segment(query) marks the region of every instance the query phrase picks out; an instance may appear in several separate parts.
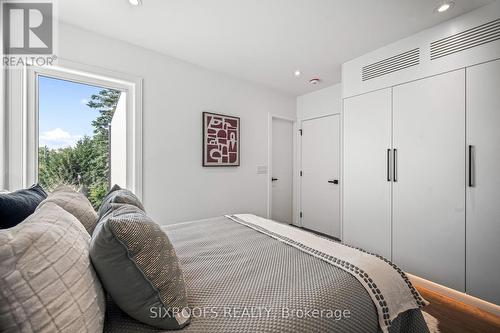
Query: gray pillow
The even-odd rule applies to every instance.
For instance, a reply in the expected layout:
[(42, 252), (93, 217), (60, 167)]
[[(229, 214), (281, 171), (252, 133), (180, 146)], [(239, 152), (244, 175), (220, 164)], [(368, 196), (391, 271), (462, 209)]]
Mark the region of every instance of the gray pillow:
[(91, 259), (105, 289), (120, 308), (129, 315), (139, 321), (161, 329), (179, 329), (188, 324), (190, 320), (186, 294), (185, 281), (174, 249), (166, 234), (161, 230), (160, 226), (153, 221), (138, 207), (128, 204), (110, 204), (110, 211), (99, 222), (94, 232), (91, 243), (90, 252)]
[(62, 185), (57, 188), (39, 205), (38, 209), (47, 203), (51, 202), (56, 204), (77, 218), (91, 236), (98, 221), (98, 217), (90, 202), (83, 194), (76, 191), (71, 187)]
[(120, 186), (115, 184), (110, 190), (106, 196), (103, 200), (98, 213), (100, 220), (111, 208), (111, 204), (115, 203), (128, 204), (133, 205), (137, 207), (143, 211), (145, 211), (144, 207), (142, 203), (135, 194), (130, 191), (126, 189), (122, 189)]
[(47, 203), (15, 227), (0, 231), (0, 332), (102, 332), (105, 312), (105, 302), (103, 290), (89, 258), (89, 249), (90, 237), (78, 220), (72, 215), (53, 203)]

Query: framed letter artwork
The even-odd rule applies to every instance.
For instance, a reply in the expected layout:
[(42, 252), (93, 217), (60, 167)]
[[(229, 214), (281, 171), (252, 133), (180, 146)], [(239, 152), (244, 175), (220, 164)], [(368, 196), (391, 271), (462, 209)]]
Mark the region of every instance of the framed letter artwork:
[(240, 166), (240, 118), (226, 115), (216, 114), (208, 112), (203, 112), (203, 167), (235, 166)]

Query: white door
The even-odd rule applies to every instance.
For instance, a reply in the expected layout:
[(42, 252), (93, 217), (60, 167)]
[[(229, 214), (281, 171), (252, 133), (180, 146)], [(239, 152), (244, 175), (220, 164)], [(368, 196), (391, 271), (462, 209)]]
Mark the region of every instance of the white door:
[(389, 160), (391, 156), (391, 90), (390, 88), (350, 98), (344, 100), (344, 162), (343, 241), (348, 244), (365, 249), (391, 259), (391, 177), (389, 168), (391, 164)]
[(396, 153), (395, 179), (393, 181), (393, 260), (405, 271), (460, 291), (465, 291), (465, 148), (465, 70), (460, 70), (393, 87), (393, 147)]
[(272, 118), (272, 152), (271, 189), (272, 193), (271, 204), (271, 219), (281, 222), (291, 224), (292, 218), (293, 168), (293, 122), (278, 118)]
[(467, 250), (466, 265), (467, 270), (466, 279), (466, 292), (480, 298), (500, 305), (500, 168), (500, 60), (467, 68), (467, 151), (468, 158), (467, 187), (466, 252)]
[(340, 128), (339, 115), (331, 115), (331, 116), (302, 121), (302, 157), (301, 168), (302, 172), (301, 183), (301, 210), (302, 214), (301, 225), (306, 228), (339, 238), (340, 238), (340, 188), (339, 184), (340, 180)]

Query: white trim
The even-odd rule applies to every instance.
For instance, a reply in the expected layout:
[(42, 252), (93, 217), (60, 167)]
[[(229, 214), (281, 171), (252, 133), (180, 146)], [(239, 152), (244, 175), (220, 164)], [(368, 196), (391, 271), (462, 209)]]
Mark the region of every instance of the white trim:
[[(7, 97), (5, 86), (6, 88), (6, 81), (7, 77), (5, 68), (2, 60), (2, 64), (0, 66), (0, 189), (6, 189), (8, 186), (7, 172), (8, 168), (7, 155), (8, 150), (7, 143), (7, 110), (6, 95)], [(0, 24), (0, 55), (4, 56), (3, 28), (3, 24)], [(3, 21), (3, 7), (0, 2), (0, 15)]]
[[(2, 63), (0, 67), (0, 189), (6, 189), (7, 163), (7, 143), (6, 139), (7, 131), (7, 124), (6, 120), (7, 118), (6, 109), (5, 78), (6, 80), (5, 69)], [(3, 49), (2, 43), (0, 40), (0, 48)], [(0, 30), (1, 33), (1, 27)]]
[(497, 316), (500, 316), (500, 306), (494, 304), (464, 293), (433, 282), (408, 273), (406, 273), (410, 280), (414, 284), (448, 297), (468, 305), (473, 306)]
[[(296, 120), (292, 118), (274, 114), (268, 113), (268, 161), (267, 184), (267, 218), (271, 220), (272, 212), (272, 182), (271, 180), (273, 168), (272, 167), (272, 161), (273, 155), (272, 151), (273, 143), (273, 135), (272, 131), (273, 119), (278, 119), (287, 121), (292, 123), (292, 130), (294, 131), (296, 127)], [(294, 191), (295, 185), (295, 178), (294, 176), (296, 172), (295, 157), (293, 155), (292, 172), (292, 213), (294, 213), (294, 205), (295, 195)], [(292, 151), (294, 155), (296, 150), (296, 145), (295, 140), (292, 140)], [(294, 222), (294, 214), (292, 214), (292, 225)]]
[(5, 155), (5, 164), (4, 175), (5, 181), (4, 185), (9, 190), (23, 187), (23, 158), (22, 154), (23, 146), (23, 84), (24, 80), (22, 68), (5, 68), (5, 122), (6, 124), (5, 139), (6, 150)]
[[(6, 99), (7, 95), (6, 90), (6, 84), (7, 76), (6, 69), (2, 62), (0, 66), (0, 189), (7, 189), (8, 185), (7, 173), (8, 167), (8, 162), (7, 157), (8, 151), (7, 142), (8, 144), (7, 135), (7, 104)], [(4, 54), (3, 29), (3, 24), (0, 24), (0, 53), (3, 59)], [(0, 2), (0, 15), (3, 21), (3, 6)]]
[[(23, 119), (22, 126), (23, 138), (22, 183), (24, 187), (31, 185), (37, 178), (37, 169), (38, 123), (37, 119), (38, 115), (37, 84), (39, 76), (46, 76), (85, 84), (89, 84), (101, 87), (117, 89), (126, 93), (127, 103), (127, 125), (127, 132), (132, 134), (128, 135), (127, 148), (127, 187), (142, 200), (142, 83), (142, 79), (131, 75), (114, 72), (100, 68), (76, 63), (59, 58), (57, 66), (45, 67), (39, 67), (31, 66), (23, 70), (23, 87), (22, 92), (23, 108)], [(13, 93), (20, 87), (8, 87)]]
[(344, 103), (341, 95), (341, 106), (339, 116), (339, 133), (340, 137), (339, 144), (340, 144), (339, 151), (340, 164), (339, 169), (340, 175), (339, 186), (340, 186), (339, 190), (340, 194), (339, 205), (340, 230), (340, 240), (343, 241), (344, 237), (344, 229), (343, 222), (344, 212), (343, 208), (344, 200), (344, 157)]
[(23, 151), (22, 156), (22, 186), (27, 187), (34, 183), (37, 178), (38, 180), (38, 156), (37, 151), (38, 141), (38, 94), (30, 94), (31, 91), (35, 92), (38, 91), (38, 81), (36, 77), (32, 76), (32, 68), (24, 66), (22, 73), (22, 121), (23, 134), (22, 147)]
[(300, 119), (300, 122), (322, 118), (329, 117), (327, 116), (339, 115), (342, 113), (340, 112), (335, 112), (333, 113), (328, 113), (312, 116), (307, 117), (303, 118)]
[(294, 181), (293, 190), (293, 219), (292, 223), (297, 226), (301, 226), (300, 221), (300, 198), (299, 194), (300, 182), (300, 177), (299, 173), (301, 169), (299, 152), (301, 151), (301, 137), (300, 133), (301, 127), (298, 121), (294, 121), (294, 133), (293, 137), (294, 143), (294, 156), (293, 183)]
[(296, 208), (296, 213), (297, 219), (296, 217), (295, 225), (299, 227), (303, 227), (302, 220), (300, 214), (302, 210), (302, 178), (300, 174), (302, 170), (302, 153), (303, 147), (302, 143), (303, 131), (303, 119), (298, 120), (297, 143), (297, 156), (296, 161), (297, 165), (296, 180), (297, 185), (296, 188), (296, 194), (295, 192), (297, 198), (296, 203), (297, 207)]

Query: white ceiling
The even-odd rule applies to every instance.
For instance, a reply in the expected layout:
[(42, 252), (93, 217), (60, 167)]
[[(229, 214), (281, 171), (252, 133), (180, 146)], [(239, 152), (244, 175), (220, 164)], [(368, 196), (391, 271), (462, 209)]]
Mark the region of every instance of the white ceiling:
[[(59, 0), (58, 5), (59, 16), (63, 21), (181, 59), (201, 66), (296, 95), (319, 89), (341, 81), (341, 63), (377, 48), (494, 1), (490, 0), (455, 0), (456, 6), (447, 12), (440, 14), (434, 11), (441, 0), (142, 0), (142, 7), (129, 6), (128, 0)], [(306, 82), (315, 75), (322, 79), (322, 83), (314, 86)], [(293, 71), (299, 67), (303, 74), (300, 78), (293, 77)]]

